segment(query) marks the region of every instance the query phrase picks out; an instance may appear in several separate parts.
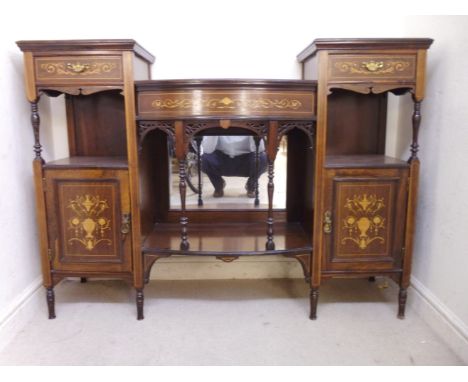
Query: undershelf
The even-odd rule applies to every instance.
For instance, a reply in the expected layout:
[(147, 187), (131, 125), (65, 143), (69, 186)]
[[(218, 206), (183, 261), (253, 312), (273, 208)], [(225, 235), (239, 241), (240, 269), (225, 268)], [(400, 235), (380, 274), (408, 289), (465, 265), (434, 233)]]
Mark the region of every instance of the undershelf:
[(285, 254), (286, 255), (305, 254), (312, 253), (311, 234), (307, 235), (302, 226), (298, 223), (279, 222), (274, 224), (274, 234), (275, 250), (265, 250), (267, 224), (263, 222), (245, 223), (213, 223), (197, 224), (188, 222), (188, 240), (190, 244), (189, 250), (180, 250), (181, 234), (181, 226), (176, 223), (159, 223), (155, 225), (153, 231), (146, 238), (143, 244), (142, 252), (161, 255), (185, 255), (208, 256), (244, 256)]
[(394, 168), (405, 168), (409, 166), (407, 162), (399, 159), (383, 155), (329, 155), (325, 157), (325, 167), (328, 168)]
[(102, 156), (73, 156), (71, 157), (65, 158), (48, 162), (44, 164), (44, 168), (49, 169), (72, 168), (77, 168), (81, 169), (86, 168), (92, 169), (97, 168), (122, 169), (128, 169), (128, 160), (124, 157)]

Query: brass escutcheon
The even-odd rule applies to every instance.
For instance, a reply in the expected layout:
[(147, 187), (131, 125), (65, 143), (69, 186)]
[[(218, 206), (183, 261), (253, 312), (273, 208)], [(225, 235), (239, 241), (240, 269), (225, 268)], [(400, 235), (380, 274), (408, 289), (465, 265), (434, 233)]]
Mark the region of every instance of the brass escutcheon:
[(85, 64), (77, 63), (75, 64), (69, 63), (66, 64), (67, 69), (68, 69), (75, 73), (82, 73), (90, 68), (89, 64)]
[(384, 63), (381, 61), (375, 62), (377, 61), (370, 61), (368, 62), (363, 62), (362, 65), (365, 68), (369, 71), (371, 72), (375, 72), (383, 68), (384, 67)]

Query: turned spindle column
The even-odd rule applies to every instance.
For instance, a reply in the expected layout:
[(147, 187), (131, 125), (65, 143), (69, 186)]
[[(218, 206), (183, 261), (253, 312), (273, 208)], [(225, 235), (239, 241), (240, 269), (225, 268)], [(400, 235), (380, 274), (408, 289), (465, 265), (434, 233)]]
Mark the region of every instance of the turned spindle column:
[(275, 250), (275, 244), (273, 240), (274, 229), (273, 227), (274, 223), (273, 214), (273, 204), (274, 182), (274, 163), (278, 149), (278, 121), (270, 121), (267, 136), (267, 143), (268, 173), (268, 184), (267, 188), (268, 192), (268, 206), (267, 229), (267, 235), (266, 250)]
[(201, 147), (202, 139), (204, 139), (200, 136), (201, 137), (196, 137), (194, 138), (196, 142), (197, 148), (197, 157), (198, 187), (198, 206), (203, 206), (202, 193), (202, 185), (201, 164)]
[(418, 138), (421, 119), (421, 101), (423, 100), (413, 96), (414, 105), (412, 119), (412, 142), (410, 148), (411, 154), (408, 162), (410, 166), (408, 204), (407, 208), (406, 227), (406, 234), (403, 261), (403, 267), (400, 283), (400, 288), (398, 302), (398, 318), (403, 319), (405, 316), (405, 312), (407, 297), (407, 289), (410, 284), (411, 264), (412, 260), (413, 244), (417, 198), (418, 185), (419, 179), (419, 168), (420, 164), (418, 156), (419, 147)]
[(408, 162), (411, 162), (418, 159), (417, 155), (419, 150), (419, 145), (418, 141), (419, 129), (421, 121), (421, 101), (414, 100), (414, 104), (412, 120), (412, 127), (413, 131), (412, 138), (412, 142), (410, 148), (411, 152), (411, 156)]
[(179, 179), (180, 177), (179, 185), (179, 189), (181, 201), (181, 215), (180, 219), (181, 231), (181, 239), (180, 250), (189, 250), (189, 243), (187, 237), (187, 232), (188, 218), (186, 215), (186, 159), (184, 158), (183, 160), (179, 160)]
[(275, 244), (273, 240), (274, 229), (273, 228), (274, 223), (273, 214), (273, 203), (274, 181), (273, 183), (274, 175), (274, 161), (268, 158), (268, 207), (267, 230), (267, 235), (266, 250), (275, 250)]
[(40, 117), (38, 111), (38, 102), (36, 101), (34, 102), (30, 102), (31, 106), (31, 122), (33, 129), (34, 137), (35, 141), (34, 148), (35, 155), (35, 159), (38, 159), (42, 161), (41, 153), (42, 151), (42, 147), (40, 143)]
[(257, 136), (254, 137), (255, 147), (255, 177), (256, 175), (255, 183), (254, 188), (255, 186), (255, 195), (254, 206), (259, 206), (259, 152), (260, 138)]

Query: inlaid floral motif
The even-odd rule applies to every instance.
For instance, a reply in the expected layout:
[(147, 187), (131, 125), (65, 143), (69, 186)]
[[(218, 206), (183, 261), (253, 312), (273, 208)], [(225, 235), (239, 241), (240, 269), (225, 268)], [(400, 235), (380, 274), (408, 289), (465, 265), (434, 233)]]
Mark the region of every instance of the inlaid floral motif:
[(374, 194), (371, 195), (365, 194), (355, 195), (351, 198), (346, 198), (345, 208), (350, 212), (343, 220), (343, 230), (347, 230), (347, 236), (343, 237), (342, 244), (344, 244), (348, 241), (352, 241), (362, 250), (366, 249), (372, 242), (377, 241), (384, 243), (385, 239), (381, 236), (382, 232), (385, 228), (385, 218), (380, 215), (381, 211), (385, 207), (384, 198), (379, 198)]
[(70, 200), (67, 207), (73, 211), (73, 215), (68, 220), (69, 229), (73, 231), (74, 236), (67, 241), (70, 243), (77, 242), (83, 245), (87, 251), (91, 251), (100, 243), (112, 244), (111, 240), (106, 235), (111, 228), (111, 220), (102, 214), (110, 207), (106, 200), (101, 200), (100, 196), (93, 196), (86, 194), (87, 195), (76, 196), (75, 200)]

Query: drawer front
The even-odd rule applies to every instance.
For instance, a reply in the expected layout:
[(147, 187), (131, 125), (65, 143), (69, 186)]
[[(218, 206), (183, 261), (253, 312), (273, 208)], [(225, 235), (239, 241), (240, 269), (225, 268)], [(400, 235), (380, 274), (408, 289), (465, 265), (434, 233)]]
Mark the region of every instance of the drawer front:
[(416, 55), (405, 55), (363, 54), (361, 55), (351, 54), (349, 55), (330, 55), (329, 60), (328, 73), (329, 81), (333, 82), (350, 81), (360, 81), (369, 82), (383, 80), (387, 81), (391, 80), (400, 81), (415, 81), (416, 69)]
[(355, 270), (362, 271), (398, 268), (400, 260), (403, 240), (404, 217), (406, 201), (406, 170), (395, 170), (386, 174), (379, 175), (371, 170), (367, 174), (363, 172), (355, 175), (336, 173), (328, 178), (329, 203), (325, 221), (329, 226), (324, 228), (327, 243), (325, 264), (328, 271), (336, 271)]
[(120, 56), (63, 56), (59, 57), (35, 57), (35, 74), (37, 83), (49, 83), (53, 84), (60, 83), (68, 83), (105, 82), (118, 83), (123, 82), (122, 61)]
[(205, 89), (201, 88), (193, 90), (169, 91), (157, 91), (139, 92), (138, 97), (138, 114), (143, 119), (155, 119), (185, 117), (199, 117), (203, 116), (224, 118), (228, 116), (251, 117), (260, 117), (269, 116), (289, 118), (313, 118), (315, 114), (315, 93), (300, 91), (284, 91), (249, 89), (238, 89), (230, 91), (215, 89)]
[(131, 271), (131, 244), (128, 184), (126, 172), (108, 171), (96, 178), (92, 171), (79, 170), (75, 171), (57, 171), (51, 170), (46, 172), (47, 186), (47, 209), (49, 218), (48, 222), (51, 252), (53, 256), (53, 268), (57, 270), (70, 271), (91, 271), (110, 272)]

